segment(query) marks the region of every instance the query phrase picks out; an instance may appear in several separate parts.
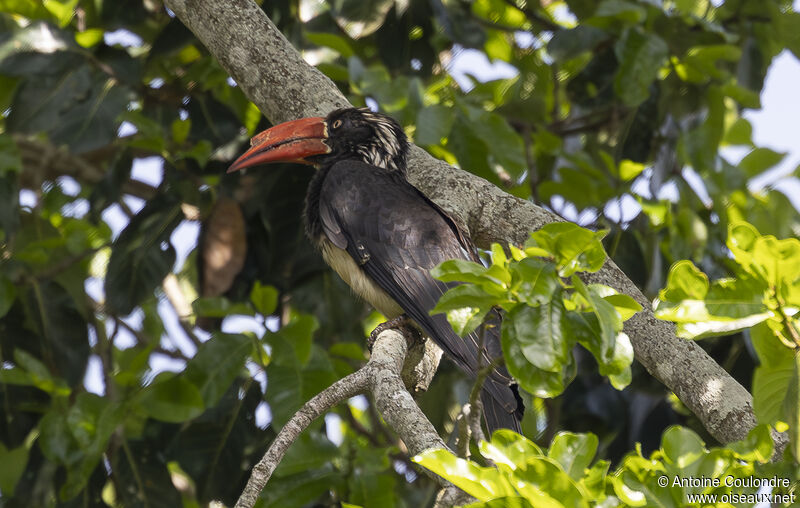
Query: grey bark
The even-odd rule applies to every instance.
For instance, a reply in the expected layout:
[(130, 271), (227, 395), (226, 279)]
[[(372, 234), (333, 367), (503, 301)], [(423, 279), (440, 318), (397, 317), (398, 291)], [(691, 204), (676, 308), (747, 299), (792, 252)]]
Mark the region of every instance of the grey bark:
[[(252, 0), (165, 0), (165, 4), (191, 29), (236, 81), (245, 93), (273, 123), (309, 116), (324, 116), (333, 109), (350, 105), (329, 79), (307, 64)], [(715, 438), (724, 443), (744, 438), (755, 425), (751, 395), (696, 344), (676, 337), (674, 325), (655, 318), (649, 301), (613, 262), (608, 261), (599, 273), (587, 277), (587, 282), (601, 282), (635, 298), (645, 309), (625, 323), (625, 331), (631, 338), (636, 358), (645, 368), (678, 396), (696, 415)], [(564, 220), (554, 214), (529, 202), (510, 195), (483, 179), (452, 167), (434, 158), (418, 147), (413, 147), (410, 158), (409, 180), (467, 228), (478, 246), (487, 247), (493, 242), (522, 244), (530, 232), (548, 223)]]
[[(359, 370), (341, 379), (308, 401), (282, 428), (262, 458), (253, 468), (247, 484), (236, 504), (235, 508), (252, 508), (256, 503), (260, 494), (291, 445), (314, 420), (333, 407), (358, 394), (369, 391), (374, 397), (377, 409), (407, 447), (409, 454), (413, 456), (430, 449), (447, 448), (444, 442), (416, 404), (408, 390), (426, 390), (437, 367), (441, 350), (425, 347), (430, 341), (413, 341), (410, 348), (403, 334), (392, 328), (380, 333), (375, 341), (369, 361)], [(444, 485), (453, 486), (435, 475), (435, 479)]]

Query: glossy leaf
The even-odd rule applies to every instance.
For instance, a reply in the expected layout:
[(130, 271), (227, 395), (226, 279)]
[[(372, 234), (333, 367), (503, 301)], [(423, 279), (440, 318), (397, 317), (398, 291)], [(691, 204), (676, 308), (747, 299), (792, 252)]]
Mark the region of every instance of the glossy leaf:
[(548, 457), (558, 462), (564, 470), (573, 480), (578, 481), (584, 476), (584, 471), (592, 461), (597, 451), (598, 443), (598, 439), (596, 435), (590, 433), (586, 434), (576, 434), (568, 432), (560, 432), (554, 437), (552, 442), (548, 451)]

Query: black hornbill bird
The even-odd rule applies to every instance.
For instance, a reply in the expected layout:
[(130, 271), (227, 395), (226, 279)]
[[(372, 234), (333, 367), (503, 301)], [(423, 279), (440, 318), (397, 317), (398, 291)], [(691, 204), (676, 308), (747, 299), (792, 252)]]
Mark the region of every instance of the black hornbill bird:
[[(406, 180), (406, 166), (409, 143), (400, 125), (389, 117), (363, 108), (332, 111), (326, 118), (306, 118), (277, 125), (255, 136), (251, 141), (252, 147), (232, 164), (228, 172), (272, 162), (293, 162), (313, 165), (318, 168), (309, 185), (305, 206), (306, 231), (311, 241), (319, 247), (324, 259), (356, 293), (388, 318), (406, 315), (464, 371), (474, 378), (481, 368), (501, 358), (499, 326), (483, 327), (463, 338), (454, 333), (444, 314), (429, 315), (441, 295), (456, 283), (444, 283), (433, 278), (428, 271), (443, 261), (456, 258), (479, 261), (477, 250), (469, 238), (446, 213)], [(491, 370), (483, 385), (481, 395), (485, 419), (490, 432), (498, 428), (508, 428), (519, 432), (523, 406), (512, 378), (501, 362)]]

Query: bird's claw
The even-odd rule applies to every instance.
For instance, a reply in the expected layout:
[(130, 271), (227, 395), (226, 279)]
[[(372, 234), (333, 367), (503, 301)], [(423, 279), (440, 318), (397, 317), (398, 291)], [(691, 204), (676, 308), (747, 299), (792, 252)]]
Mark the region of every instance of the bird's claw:
[(367, 340), (367, 345), (370, 352), (371, 352), (378, 337), (381, 333), (389, 329), (395, 329), (402, 333), (407, 339), (418, 340), (422, 340), (422, 335), (411, 319), (405, 314), (401, 314), (401, 315), (382, 323), (375, 327)]

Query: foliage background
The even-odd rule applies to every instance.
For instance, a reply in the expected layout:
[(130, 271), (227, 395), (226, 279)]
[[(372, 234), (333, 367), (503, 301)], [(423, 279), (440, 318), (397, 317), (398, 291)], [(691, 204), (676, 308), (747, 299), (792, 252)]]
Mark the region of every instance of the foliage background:
[[(289, 166), (243, 176), (223, 176), (228, 163), (245, 147), (248, 136), (269, 125), (192, 34), (156, 1), (8, 0), (0, 1), (0, 228), (0, 344), (3, 404), (0, 425), (0, 502), (5, 506), (170, 506), (236, 499), (250, 466), (286, 419), (306, 399), (365, 361), (364, 334), (378, 321), (324, 265), (302, 235), (300, 212), (310, 170)], [(563, 2), (338, 0), (329, 3), (304, 1), (263, 2), (263, 9), (307, 59), (332, 78), (354, 104), (375, 106), (397, 118), (420, 147), (515, 194), (552, 208), (593, 229), (610, 229), (605, 246), (617, 264), (653, 298), (666, 283), (670, 265), (688, 258), (714, 280), (735, 273), (726, 245), (729, 223), (747, 219), (762, 235), (798, 236), (798, 214), (784, 195), (770, 187), (750, 191), (747, 182), (780, 162), (783, 154), (753, 146), (750, 125), (741, 114), (757, 107), (769, 63), (785, 48), (800, 55), (800, 17), (787, 1), (567, 1)], [(265, 506), (340, 501), (381, 506), (429, 504), (437, 487), (414, 470), (406, 453), (366, 400), (358, 400), (316, 424), (292, 449), (265, 493)], [(639, 442), (646, 454), (660, 446), (665, 427), (680, 422), (713, 441), (678, 401), (634, 363), (633, 384), (619, 392), (600, 376), (591, 356), (576, 350), (577, 377), (556, 399), (528, 398), (524, 434), (546, 448), (559, 430), (596, 433), (599, 456), (616, 465)], [(452, 438), (453, 420), (471, 385), (445, 363), (420, 403), (438, 430)], [(472, 48), (517, 70), (514, 76), (461, 87), (446, 70), (459, 48)], [(757, 362), (748, 329), (701, 344), (747, 388)], [(141, 173), (138, 165), (146, 156), (164, 164), (160, 179)], [(734, 165), (720, 149), (733, 146), (749, 153)]]

